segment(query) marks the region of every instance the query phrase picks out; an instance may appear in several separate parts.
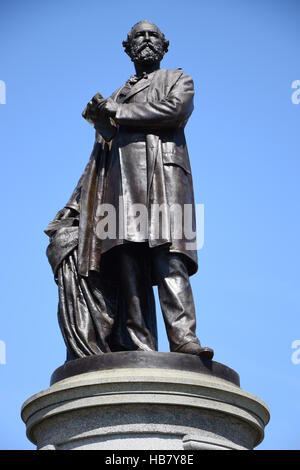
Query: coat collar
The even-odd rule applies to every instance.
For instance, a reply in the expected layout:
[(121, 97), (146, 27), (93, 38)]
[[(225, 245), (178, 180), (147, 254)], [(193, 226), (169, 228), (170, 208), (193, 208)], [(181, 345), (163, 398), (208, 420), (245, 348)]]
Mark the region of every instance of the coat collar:
[[(158, 78), (163, 84), (168, 83), (167, 90), (169, 90), (179, 78), (183, 74), (182, 69), (169, 70), (162, 68), (158, 70), (147, 75), (147, 78), (140, 79), (132, 88), (132, 89), (123, 100), (120, 101), (121, 104), (126, 102), (129, 98), (145, 88), (150, 86), (150, 85), (155, 79), (157, 83)], [(124, 86), (123, 85), (115, 91), (110, 97), (115, 101), (117, 101), (119, 95)]]
[[(124, 103), (130, 98), (141, 91), (150, 86), (151, 83), (157, 71), (155, 71), (151, 73), (146, 75), (142, 78), (135, 84), (132, 87), (131, 91), (125, 96), (123, 100), (121, 100), (121, 103)], [(121, 87), (117, 92), (117, 93), (114, 99), (116, 99), (120, 92), (123, 87)]]

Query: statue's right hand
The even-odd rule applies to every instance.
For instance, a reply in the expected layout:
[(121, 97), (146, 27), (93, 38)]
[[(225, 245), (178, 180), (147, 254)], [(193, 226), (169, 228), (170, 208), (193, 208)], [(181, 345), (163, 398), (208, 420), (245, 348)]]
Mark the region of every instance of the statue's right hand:
[(88, 103), (82, 114), (82, 115), (85, 119), (93, 121), (97, 120), (97, 116), (99, 115), (99, 109), (100, 105), (104, 103), (106, 101), (100, 93), (97, 93)]
[(93, 106), (99, 107), (97, 106), (99, 105), (105, 101), (104, 97), (99, 93), (97, 93), (92, 99), (89, 103)]

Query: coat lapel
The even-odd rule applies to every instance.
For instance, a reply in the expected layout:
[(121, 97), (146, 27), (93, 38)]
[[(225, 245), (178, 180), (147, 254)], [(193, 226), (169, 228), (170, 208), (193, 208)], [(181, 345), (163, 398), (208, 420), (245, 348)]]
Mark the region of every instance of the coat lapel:
[[(130, 98), (141, 91), (150, 86), (153, 82), (155, 85), (155, 90), (156, 88), (160, 89), (162, 84), (168, 84), (168, 91), (172, 86), (178, 79), (182, 74), (182, 70), (180, 69), (173, 71), (171, 79), (168, 76), (168, 70), (164, 69), (160, 69), (150, 74), (147, 78), (143, 78), (134, 85), (131, 90), (123, 99), (119, 100), (119, 103), (124, 103)], [(110, 97), (116, 102), (120, 93), (124, 86), (123, 85), (113, 93)]]
[(143, 90), (148, 87), (149, 87), (151, 80), (147, 79), (142, 79), (133, 86), (130, 92), (126, 95), (122, 101), (123, 102), (125, 102), (130, 98), (142, 90)]
[(138, 83), (133, 86), (131, 91), (123, 98), (119, 100), (118, 101), (118, 97), (120, 93), (124, 86), (124, 85), (120, 87), (117, 91), (112, 94), (111, 97), (114, 101), (117, 101), (122, 104), (124, 103), (131, 97), (142, 90), (150, 86), (151, 80), (152, 79), (141, 79)]
[(125, 96), (123, 100), (121, 100), (121, 103), (124, 103), (133, 96), (148, 87), (149, 87), (155, 75), (155, 73), (152, 73), (151, 75), (141, 79), (134, 85), (133, 86), (130, 92)]
[(117, 101), (118, 96), (121, 91), (123, 87), (123, 85), (117, 89), (117, 90), (109, 97), (115, 101)]

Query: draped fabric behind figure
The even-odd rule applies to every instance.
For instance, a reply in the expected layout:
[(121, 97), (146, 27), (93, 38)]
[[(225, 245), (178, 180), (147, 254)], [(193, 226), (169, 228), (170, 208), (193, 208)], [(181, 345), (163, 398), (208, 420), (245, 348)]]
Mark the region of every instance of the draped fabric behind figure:
[[(50, 238), (50, 243), (47, 250), (47, 255), (54, 273), (55, 280), (58, 285), (59, 298), (58, 311), (58, 321), (67, 349), (67, 360), (114, 351), (134, 350), (138, 347), (133, 343), (126, 328), (125, 310), (119, 290), (116, 274), (112, 268), (114, 264), (113, 256), (103, 256), (101, 260), (100, 272), (90, 271), (89, 276), (81, 276), (78, 271), (78, 233), (79, 215), (76, 211), (65, 208), (57, 214), (56, 218), (50, 223), (45, 231)], [(155, 307), (154, 301), (148, 320), (148, 328), (154, 339), (157, 350), (157, 333)]]

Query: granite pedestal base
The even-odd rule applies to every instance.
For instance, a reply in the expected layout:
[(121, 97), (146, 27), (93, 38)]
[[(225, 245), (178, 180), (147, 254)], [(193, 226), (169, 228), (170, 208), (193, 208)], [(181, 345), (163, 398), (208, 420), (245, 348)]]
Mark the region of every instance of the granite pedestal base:
[(151, 449), (157, 450), (236, 449), (253, 449), (262, 441), (265, 427), (269, 420), (269, 412), (266, 404), (257, 397), (242, 390), (239, 386), (239, 377), (234, 371), (223, 365), (212, 361), (203, 361), (198, 357), (185, 354), (136, 352), (120, 352), (85, 358), (68, 363), (55, 371), (52, 377), (52, 386), (28, 399), (23, 405), (22, 416), (27, 428), (27, 437), (40, 449), (87, 449), (128, 450)]

